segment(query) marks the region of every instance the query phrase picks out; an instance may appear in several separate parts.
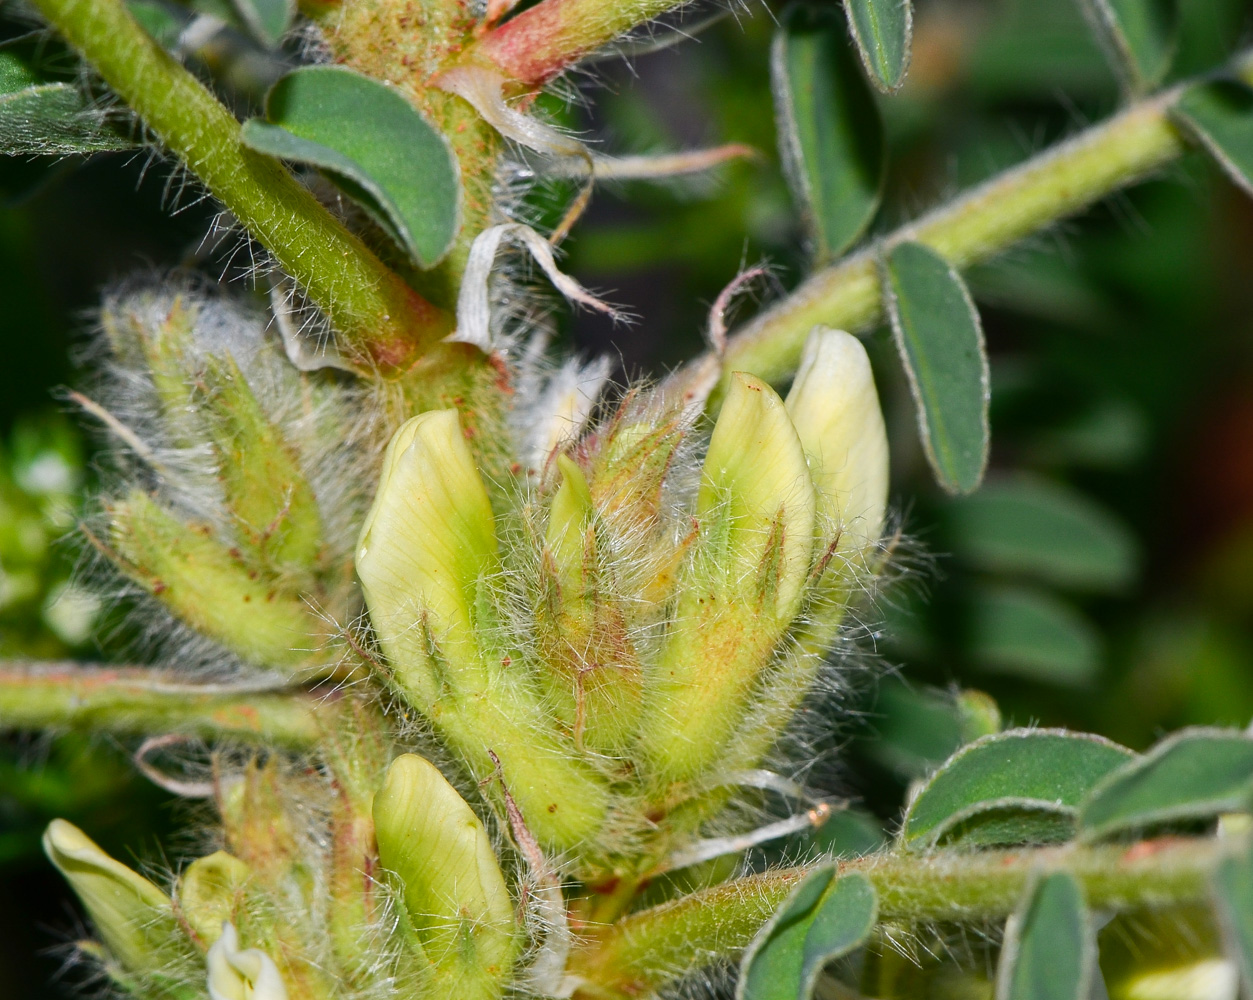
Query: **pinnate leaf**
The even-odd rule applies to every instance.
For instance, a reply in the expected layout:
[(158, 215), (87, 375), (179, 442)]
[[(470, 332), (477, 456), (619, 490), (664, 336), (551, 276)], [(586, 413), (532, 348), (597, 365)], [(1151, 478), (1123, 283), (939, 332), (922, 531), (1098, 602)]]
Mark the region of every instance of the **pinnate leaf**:
[(859, 872), (836, 877), (834, 866), (825, 866), (807, 875), (757, 936), (744, 955), (735, 1000), (810, 1000), (818, 976), (827, 963), (850, 953), (867, 940), (877, 920), (877, 899), (869, 879)]
[(997, 977), (996, 1000), (1088, 1000), (1096, 958), (1096, 945), (1091, 921), (1077, 881), (1067, 872), (1054, 872), (1038, 879), (1007, 926)]
[(896, 91), (903, 83), (908, 69), (913, 19), (912, 0), (844, 0), (850, 29), (868, 73), (879, 88), (887, 92)]
[(1066, 839), (1073, 833), (1077, 808), (1091, 788), (1104, 776), (1133, 758), (1133, 752), (1099, 736), (1046, 729), (1017, 729), (982, 738), (959, 750), (930, 778), (910, 804), (903, 826), (902, 841), (910, 849), (926, 849), (948, 841), (976, 845), (1041, 842)]
[(458, 229), (459, 186), (456, 162), (445, 139), (395, 88), (342, 67), (314, 66), (295, 70), (276, 82), (266, 99), (267, 123), (255, 118), (244, 123), (242, 141), (259, 152), (320, 168), (383, 227), (420, 267), (429, 268), (443, 258)]
[(1253, 195), (1253, 88), (1238, 80), (1219, 80), (1195, 84), (1184, 91), (1172, 110), (1172, 116), (1202, 144), (1234, 182)]
[(1086, 840), (1147, 830), (1167, 824), (1204, 822), (1226, 812), (1248, 811), (1253, 795), (1253, 741), (1240, 731), (1201, 728), (1179, 731), (1161, 742), (1145, 755), (1110, 774), (1091, 792), (1080, 813), (1080, 833)]
[(950, 493), (969, 493), (978, 487), (986, 467), (989, 443), (989, 372), (981, 322), (963, 280), (939, 254), (920, 243), (904, 242), (891, 249), (884, 262), (884, 293), (898, 349), (915, 399), (922, 441), (938, 483)]
[(780, 151), (790, 185), (820, 259), (835, 257), (855, 241), (872, 219), (879, 204), (885, 172), (884, 134), (875, 100), (860, 71), (833, 9), (796, 5), (785, 11), (772, 48), (772, 77)]

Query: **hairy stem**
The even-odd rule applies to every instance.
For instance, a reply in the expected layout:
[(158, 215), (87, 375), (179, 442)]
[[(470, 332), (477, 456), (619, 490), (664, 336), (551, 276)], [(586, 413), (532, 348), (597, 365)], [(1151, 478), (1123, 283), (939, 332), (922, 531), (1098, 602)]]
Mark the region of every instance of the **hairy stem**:
[(210, 739), (221, 738), (299, 749), (313, 745), (322, 733), (316, 714), (317, 700), (305, 692), (241, 690), (238, 686), (188, 683), (170, 672), (138, 668), (87, 667), (71, 663), (9, 663), (0, 664), (0, 729), (78, 728), (129, 735), (148, 735), (165, 732), (178, 733)]
[(279, 162), (242, 146), (238, 121), (208, 90), (143, 31), (120, 0), (35, 0), (35, 5), (59, 32), (89, 61), (112, 88), (301, 285), (345, 339), (348, 353), (366, 366), (390, 369), (405, 367), (451, 330), (452, 318), (420, 297), (324, 208)]
[(545, 0), (487, 33), (465, 53), (464, 62), (490, 62), (519, 84), (529, 88), (541, 85), (581, 58), (612, 41), (630, 29), (681, 5), (685, 0)]
[[(1123, 911), (1204, 901), (1215, 865), (1231, 848), (1215, 839), (1177, 839), (1143, 842), (1131, 847), (1062, 847), (921, 856), (900, 853), (872, 856), (841, 864), (840, 872), (862, 871), (872, 880), (879, 897), (879, 919), (890, 922), (998, 919), (1013, 912), (1031, 875), (1039, 869), (1069, 871), (1078, 879), (1092, 908)], [(729, 957), (745, 947), (806, 871), (802, 869), (784, 869), (727, 882), (591, 931), (571, 958), (571, 971), (581, 979), (583, 998), (635, 996), (719, 958)]]
[[(1167, 114), (1183, 88), (1174, 88), (1138, 104), (970, 190), (967, 194), (906, 225), (836, 265), (817, 271), (784, 299), (755, 318), (729, 340), (723, 372), (748, 371), (775, 382), (794, 372), (809, 331), (819, 324), (856, 331), (872, 327), (881, 317), (881, 289), (876, 260), (889, 248), (904, 241), (918, 241), (933, 248), (960, 269), (992, 257), (1028, 235), (1081, 210), (1114, 191), (1136, 181), (1180, 156), (1190, 144)], [(1233, 63), (1234, 73), (1253, 83), (1253, 51), (1245, 51)]]

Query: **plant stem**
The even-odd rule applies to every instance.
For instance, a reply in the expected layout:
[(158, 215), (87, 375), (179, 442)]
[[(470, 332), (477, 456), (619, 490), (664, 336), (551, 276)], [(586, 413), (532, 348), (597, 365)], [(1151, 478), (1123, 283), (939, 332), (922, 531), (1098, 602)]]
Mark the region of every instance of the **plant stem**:
[(241, 144), (239, 122), (208, 90), (143, 31), (120, 0), (34, 0), (41, 13), (92, 64), (108, 84), (268, 250), (324, 312), (344, 338), (346, 351), (364, 366), (386, 369), (406, 368), (427, 348), (451, 331), (452, 318), (420, 297), (324, 208), (279, 162), (249, 149)]
[[(840, 864), (840, 872), (864, 871), (878, 892), (880, 920), (891, 922), (1000, 919), (1015, 909), (1030, 876), (1038, 869), (1069, 871), (1079, 880), (1091, 908), (1122, 911), (1204, 901), (1216, 864), (1232, 847), (1215, 839), (1166, 838), (1130, 846), (1081, 847), (1074, 845), (1013, 851), (955, 852), (925, 856), (897, 853), (872, 856)], [(570, 969), (583, 983), (582, 997), (634, 997), (669, 980), (742, 950), (787, 896), (806, 870), (784, 869), (731, 881), (641, 912), (589, 933), (571, 956)]]
[(530, 88), (539, 86), (581, 58), (612, 41), (630, 29), (681, 5), (684, 0), (543, 0), (534, 6), (487, 33), (465, 52), (462, 62), (488, 61), (518, 83)]
[[(819, 324), (855, 331), (870, 328), (881, 319), (881, 287), (876, 261), (888, 248), (905, 241), (917, 241), (932, 247), (959, 269), (990, 258), (1035, 231), (1087, 207), (1120, 187), (1133, 183), (1180, 156), (1190, 143), (1169, 118), (1169, 110), (1183, 89), (1182, 85), (1146, 100), (970, 190), (966, 195), (904, 226), (842, 262), (815, 272), (782, 301), (761, 314), (730, 338), (724, 361), (724, 380), (732, 371), (749, 371), (773, 382), (787, 378), (795, 369), (810, 329)], [(1253, 50), (1245, 50), (1232, 64), (1235, 74), (1253, 83)]]
[(131, 735), (149, 735), (162, 732), (181, 733), (208, 739), (221, 738), (300, 749), (313, 745), (321, 735), (314, 697), (302, 691), (249, 691), (228, 685), (190, 684), (171, 673), (140, 668), (85, 667), (74, 663), (9, 663), (0, 663), (0, 728), (38, 729), (68, 727)]

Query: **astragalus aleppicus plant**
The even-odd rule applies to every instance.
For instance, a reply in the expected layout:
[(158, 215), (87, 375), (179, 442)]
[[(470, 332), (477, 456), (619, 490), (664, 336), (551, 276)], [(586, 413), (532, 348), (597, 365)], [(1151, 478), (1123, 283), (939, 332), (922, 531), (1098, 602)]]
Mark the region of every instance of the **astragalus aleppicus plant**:
[[(530, 261), (572, 302), (613, 311), (560, 270), (554, 254), (598, 180), (703, 171), (745, 151), (737, 146), (645, 158), (596, 153), (534, 111), (541, 87), (681, 4), (668, 0), (342, 0), (302, 4), (300, 59), (244, 124), (185, 65), (224, 66), (206, 41), (225, 30), (198, 7), (144, 5), (142, 26), (122, 0), (34, 0), (39, 16), (84, 59), (77, 82), (47, 77), (39, 45), (1, 49), (0, 133), (11, 152), (72, 152), (145, 146), (172, 158), (222, 204), (260, 256), (268, 309), (184, 275), (145, 280), (111, 293), (100, 310), (96, 382), (76, 398), (106, 432), (110, 454), (103, 495), (82, 529), (98, 586), (133, 603), (153, 667), (10, 664), (0, 674), (0, 722), (16, 727), (88, 726), (139, 740), (137, 765), (174, 792), (212, 801), (200, 852), (149, 878), (111, 858), (67, 821), (49, 826), (44, 848), (81, 899), (97, 935), (78, 949), (123, 994), (180, 1000), (619, 998), (652, 993), (744, 956), (737, 988), (746, 1000), (894, 990), (877, 970), (894, 948), (940, 951), (957, 930), (1007, 925), (997, 989), (1005, 997), (1088, 997), (1095, 957), (1092, 909), (1173, 920), (1211, 948), (1169, 972), (1203, 988), (1235, 981), (1206, 902), (1213, 874), (1231, 953), (1248, 956), (1253, 869), (1239, 832), (1253, 758), (1242, 733), (1184, 732), (1143, 757), (1094, 736), (1000, 728), (996, 710), (973, 696), (969, 744), (913, 795), (894, 847), (857, 860), (781, 848), (799, 867), (770, 866), (746, 852), (823, 824), (838, 805), (807, 786), (813, 701), (842, 686), (846, 621), (863, 621), (887, 562), (888, 444), (870, 362), (854, 331), (890, 319), (918, 408), (924, 450), (945, 488), (976, 489), (987, 458), (987, 367), (979, 321), (958, 270), (1167, 161), (1196, 136), (1239, 172), (1248, 118), (1239, 61), (1232, 80), (1165, 91), (834, 264), (872, 220), (882, 191), (883, 143), (871, 88), (896, 89), (908, 64), (909, 3), (848, 0), (861, 66), (831, 8), (799, 5), (782, 12), (772, 54), (781, 153), (818, 262), (803, 285), (728, 338), (723, 295), (711, 312), (708, 353), (659, 383), (606, 391), (607, 365), (545, 360), (542, 303), (499, 254)], [(231, 44), (260, 59), (292, 31), (296, 10), (271, 0), (238, 0)], [(527, 224), (526, 187), (538, 174), (577, 179), (585, 187), (550, 233)], [(1150, 82), (1120, 4), (1093, 1), (1096, 23), (1132, 67), (1132, 90)], [(1100, 842), (1180, 828), (1202, 833), (1221, 814), (1226, 835), (1115, 846)], [(189, 747), (198, 775), (162, 773), (160, 752)], [(956, 982), (971, 997), (992, 989), (976, 972)], [(1125, 996), (1160, 995), (1128, 972)]]

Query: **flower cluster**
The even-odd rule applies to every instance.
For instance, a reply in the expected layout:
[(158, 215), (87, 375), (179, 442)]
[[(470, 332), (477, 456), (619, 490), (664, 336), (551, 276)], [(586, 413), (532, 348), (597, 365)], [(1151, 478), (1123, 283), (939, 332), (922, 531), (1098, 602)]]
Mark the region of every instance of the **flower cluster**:
[[(495, 999), (508, 987), (566, 996), (575, 988), (565, 964), (580, 927), (609, 918), (664, 872), (733, 850), (754, 820), (736, 804), (738, 786), (754, 783), (818, 675), (843, 618), (877, 570), (887, 491), (887, 443), (868, 357), (852, 335), (818, 328), (786, 399), (756, 376), (732, 372), (717, 420), (706, 435), (695, 411), (658, 390), (629, 391), (588, 419), (589, 406), (559, 405), (556, 425), (516, 430), (512, 471), (502, 477), (482, 456), (500, 451), (455, 408), (426, 408), (393, 430), (354, 549), (343, 542), (347, 515), (326, 490), (328, 460), (344, 453), (323, 425), (357, 407), (356, 428), (386, 420), (377, 401), (349, 395), (332, 377), (283, 376), (261, 340), (241, 366), (239, 344), (205, 344), (206, 318), (170, 301), (106, 313), (130, 323), (119, 352), (138, 352), (145, 409), (115, 405), (119, 433), (132, 433), (155, 489), (132, 487), (108, 508), (107, 554), (172, 616), (241, 661), (333, 686), (320, 713), (322, 736), (311, 759), (294, 763), (275, 755), (216, 751), (209, 785), (222, 820), (221, 849), (191, 862), (166, 891), (105, 855), (77, 829), (58, 821), (45, 844), (100, 929), (109, 974), (138, 995), (239, 1000), (405, 995)], [(343, 624), (339, 647), (328, 636), (356, 613), (342, 574), (351, 551), (370, 629)], [(226, 510), (227, 518), (195, 520), (197, 482)], [(314, 402), (305, 424), (280, 419), (295, 397)], [(370, 434), (360, 434), (358, 467), (369, 468)]]

